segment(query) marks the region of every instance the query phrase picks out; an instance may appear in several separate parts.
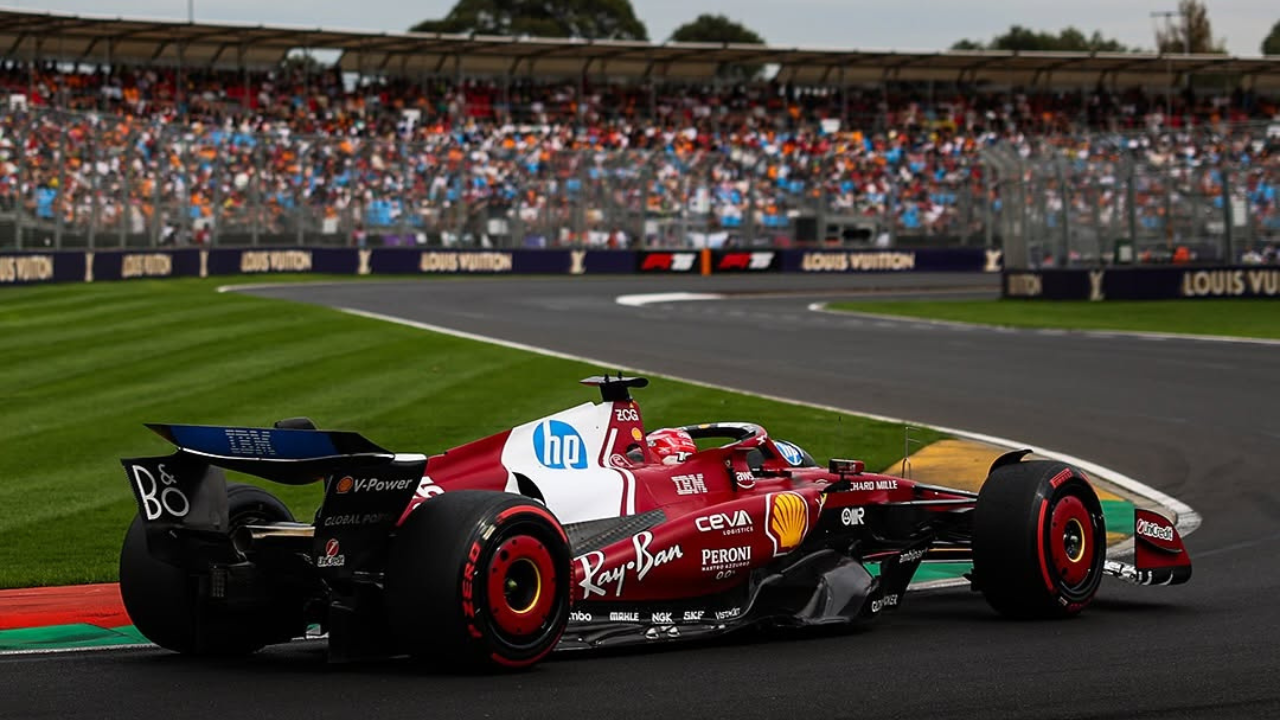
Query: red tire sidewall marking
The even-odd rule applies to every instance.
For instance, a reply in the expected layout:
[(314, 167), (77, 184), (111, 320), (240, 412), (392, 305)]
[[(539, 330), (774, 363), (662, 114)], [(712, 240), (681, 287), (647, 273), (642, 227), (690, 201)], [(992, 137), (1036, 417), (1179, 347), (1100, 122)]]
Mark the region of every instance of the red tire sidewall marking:
[(1058, 591), (1046, 557), (1045, 547), (1046, 535), (1045, 524), (1046, 516), (1049, 505), (1049, 498), (1044, 498), (1041, 504), (1037, 526), (1037, 550), (1041, 573), (1047, 589), (1050, 593), (1056, 595)]
[(500, 526), (508, 518), (513, 515), (520, 513), (530, 513), (541, 517), (553, 526), (563, 541), (567, 544), (569, 543), (567, 535), (558, 520), (548, 511), (540, 507), (528, 505), (519, 505), (506, 509), (499, 513), (495, 519), (495, 526)]

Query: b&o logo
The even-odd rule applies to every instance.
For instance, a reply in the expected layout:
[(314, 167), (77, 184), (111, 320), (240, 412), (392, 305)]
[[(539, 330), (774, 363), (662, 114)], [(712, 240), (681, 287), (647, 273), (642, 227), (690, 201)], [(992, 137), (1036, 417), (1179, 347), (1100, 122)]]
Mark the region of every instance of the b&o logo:
[(143, 513), (148, 521), (154, 521), (166, 513), (175, 518), (185, 517), (190, 511), (190, 502), (180, 489), (175, 486), (177, 478), (166, 472), (163, 464), (157, 467), (160, 477), (160, 481), (145, 467), (138, 465), (131, 466), (134, 481), (142, 506)]
[(570, 424), (556, 420), (548, 420), (539, 424), (535, 429), (533, 435), (533, 444), (536, 457), (541, 464), (552, 469), (586, 469), (587, 462), (585, 445), (579, 433)]

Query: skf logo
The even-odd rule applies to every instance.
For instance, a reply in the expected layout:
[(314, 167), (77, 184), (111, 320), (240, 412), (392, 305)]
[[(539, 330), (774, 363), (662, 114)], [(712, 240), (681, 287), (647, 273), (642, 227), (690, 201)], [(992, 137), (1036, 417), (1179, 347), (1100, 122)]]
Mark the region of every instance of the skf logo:
[(808, 523), (808, 505), (803, 496), (793, 492), (784, 492), (767, 496), (766, 501), (768, 505), (768, 520), (766, 532), (773, 544), (775, 557), (784, 554), (798, 546), (804, 537)]
[(770, 269), (775, 255), (774, 252), (761, 251), (763, 252), (730, 252), (721, 256), (716, 267), (718, 271), (762, 271)]
[(693, 268), (698, 254), (694, 252), (657, 252), (648, 254), (644, 259), (641, 266), (641, 271), (674, 272), (690, 272)]

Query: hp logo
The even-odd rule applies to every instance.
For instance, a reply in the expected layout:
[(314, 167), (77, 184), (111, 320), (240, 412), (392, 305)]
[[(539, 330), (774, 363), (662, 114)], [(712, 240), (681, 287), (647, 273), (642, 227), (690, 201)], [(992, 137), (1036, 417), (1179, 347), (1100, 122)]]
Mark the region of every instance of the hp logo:
[(804, 455), (797, 447), (787, 442), (775, 440), (774, 444), (785, 460), (792, 466), (800, 466), (804, 461)]
[(569, 424), (556, 420), (548, 420), (539, 424), (534, 430), (533, 439), (535, 455), (541, 464), (552, 469), (585, 469), (587, 465), (584, 443), (578, 432)]

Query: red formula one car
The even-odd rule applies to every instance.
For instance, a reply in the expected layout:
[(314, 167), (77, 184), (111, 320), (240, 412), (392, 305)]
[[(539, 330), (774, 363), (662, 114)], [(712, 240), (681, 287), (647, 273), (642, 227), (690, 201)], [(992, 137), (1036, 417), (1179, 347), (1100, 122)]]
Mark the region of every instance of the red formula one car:
[[(857, 622), (897, 608), (922, 561), (972, 561), (970, 580), (997, 612), (1014, 617), (1074, 616), (1091, 602), (1104, 574), (1140, 584), (1177, 584), (1190, 578), (1190, 561), (1172, 522), (1142, 509), (1136, 512), (1136, 564), (1108, 561), (1102, 509), (1085, 473), (1063, 463), (1025, 460), (1026, 450), (996, 459), (980, 495), (868, 472), (858, 460), (833, 460), (823, 468), (795, 444), (773, 439), (759, 424), (725, 422), (688, 426), (673, 434), (698, 443), (675, 453), (651, 440), (630, 390), (648, 385), (644, 378), (596, 377), (582, 381), (599, 388), (604, 401), (578, 406), (429, 457), (389, 452), (354, 433), (316, 430), (305, 418), (279, 422), (272, 428), (153, 425), (179, 449), (171, 456), (123, 460), (140, 511), (125, 537), (120, 566), (122, 598), (139, 631), (165, 649), (198, 654), (241, 654), (302, 635), (310, 625), (326, 630), (332, 659), (405, 654), (456, 666), (525, 667), (560, 649), (650, 643), (718, 634), (755, 624), (808, 625)], [(227, 483), (221, 468), (251, 473), (282, 484), (325, 483), (324, 499), (312, 522), (299, 523), (282, 503), (258, 487)]]

